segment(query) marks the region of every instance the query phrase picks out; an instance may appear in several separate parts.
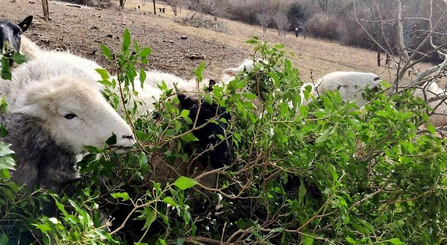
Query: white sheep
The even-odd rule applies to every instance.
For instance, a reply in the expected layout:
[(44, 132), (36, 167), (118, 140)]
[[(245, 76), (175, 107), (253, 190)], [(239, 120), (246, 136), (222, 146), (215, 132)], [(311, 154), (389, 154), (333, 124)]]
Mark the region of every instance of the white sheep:
[(96, 81), (84, 69), (63, 58), (58, 58), (49, 59), (39, 57), (19, 66), (12, 72), (12, 82), (0, 81), (0, 94), (5, 97), (9, 106), (7, 113), (1, 115), (1, 120), (10, 133), (2, 140), (11, 144), (11, 149), (15, 151), (18, 165), (13, 173), (13, 180), (31, 187), (41, 185), (48, 189), (58, 192), (69, 182), (79, 176), (75, 168), (77, 156), (86, 152), (85, 146), (103, 147), (106, 140), (114, 134), (117, 142), (110, 147), (118, 153), (125, 153), (135, 142), (132, 131), (128, 125), (114, 110), (106, 101), (98, 88), (92, 85)]
[[(96, 82), (102, 79), (99, 73), (94, 70), (97, 69), (102, 69), (102, 67), (94, 61), (75, 55), (67, 51), (66, 52), (45, 50), (36, 45), (34, 42), (25, 36), (22, 36), (21, 49), (21, 53), (25, 56), (30, 60), (34, 60), (38, 59), (46, 61), (46, 65), (53, 65), (61, 61), (65, 64), (70, 64), (70, 69), (74, 70), (72, 73), (86, 79), (87, 81), (92, 82), (92, 85), (102, 88), (103, 86)], [(58, 73), (59, 75), (64, 74), (64, 69), (55, 69), (53, 73)]]
[[(436, 100), (428, 102), (429, 106), (434, 109), (434, 113), (430, 117), (430, 122), (433, 126), (438, 127), (447, 125), (447, 103), (442, 99), (438, 99), (440, 100)], [(428, 82), (415, 90), (414, 95), (420, 98), (425, 100), (429, 100), (438, 97), (447, 95), (447, 92), (443, 89), (435, 82)]]
[[(174, 84), (177, 84), (177, 91), (180, 102), (180, 109), (186, 109), (190, 110), (190, 116), (191, 120), (195, 120), (197, 114), (199, 114), (197, 127), (208, 122), (207, 120), (215, 117), (217, 112), (216, 122), (222, 117), (229, 120), (225, 108), (221, 108), (214, 104), (203, 102), (198, 107), (199, 101), (199, 97), (197, 91), (202, 90), (205, 85), (209, 90), (216, 82), (212, 80), (207, 80), (198, 84), (195, 79), (187, 80), (171, 74), (154, 70), (146, 71), (146, 77), (143, 88), (140, 85), (139, 77), (135, 77), (135, 89), (138, 93), (137, 97), (132, 93), (126, 108), (132, 110), (135, 101), (140, 101), (144, 103), (138, 106), (137, 117), (147, 114), (154, 110), (154, 103), (158, 102), (162, 91), (158, 88), (157, 84), (166, 83), (168, 88), (174, 88)], [(105, 88), (96, 81), (101, 79), (94, 69), (101, 68), (97, 63), (74, 55), (66, 52), (45, 51), (40, 48), (29, 39), (25, 38), (22, 47), (23, 52), (31, 59), (44, 59), (53, 62), (59, 60), (63, 60), (64, 62), (74, 64), (75, 68), (83, 70), (82, 74), (91, 82), (96, 84), (101, 89)], [(232, 159), (231, 150), (228, 141), (221, 141), (215, 134), (224, 135), (227, 124), (219, 121), (219, 124), (209, 123), (194, 132), (200, 143), (203, 149), (211, 146), (215, 147), (207, 152), (213, 166), (220, 167), (229, 164)], [(124, 106), (119, 103), (118, 113), (124, 116)], [(115, 75), (111, 79), (118, 79)]]
[(238, 67), (234, 68), (228, 68), (223, 70), (222, 72), (223, 76), (222, 80), (227, 83), (228, 82), (232, 80), (237, 74), (239, 74), (244, 71), (248, 73), (254, 70), (254, 63), (252, 59), (245, 59)]
[(341, 97), (345, 102), (350, 101), (356, 101), (356, 105), (360, 107), (364, 106), (367, 102), (363, 97), (362, 94), (365, 90), (366, 86), (372, 89), (378, 86), (382, 81), (378, 75), (372, 73), (356, 72), (352, 72), (338, 71), (327, 74), (317, 81), (315, 88), (315, 92), (311, 93), (315, 96), (317, 96), (329, 91), (334, 91), (339, 90)]

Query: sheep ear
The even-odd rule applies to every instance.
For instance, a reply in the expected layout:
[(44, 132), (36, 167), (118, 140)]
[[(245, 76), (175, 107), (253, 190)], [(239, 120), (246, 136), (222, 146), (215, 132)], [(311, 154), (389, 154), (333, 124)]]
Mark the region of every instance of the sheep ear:
[(221, 72), (225, 75), (234, 76), (238, 73), (238, 70), (234, 68), (229, 68), (222, 71), (224, 72)]
[(27, 17), (17, 25), (21, 28), (22, 32), (25, 32), (29, 27), (30, 26), (33, 19), (33, 16), (29, 16)]
[(39, 118), (43, 118), (44, 116), (44, 114), (38, 106), (34, 104), (35, 105), (27, 105), (20, 108), (12, 111), (11, 113), (14, 114), (20, 114), (25, 115), (31, 117)]
[(197, 101), (192, 99), (190, 99), (192, 98), (183, 94), (178, 94), (177, 96), (180, 102), (182, 109), (188, 109), (192, 107)]
[(208, 92), (212, 92), (213, 90), (213, 86), (217, 84), (217, 82), (215, 80), (211, 79), (209, 81), (208, 88)]

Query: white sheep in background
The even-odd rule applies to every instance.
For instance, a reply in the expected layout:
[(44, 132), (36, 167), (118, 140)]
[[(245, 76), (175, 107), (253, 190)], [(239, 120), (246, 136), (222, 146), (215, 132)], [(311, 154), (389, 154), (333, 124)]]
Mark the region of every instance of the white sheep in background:
[(1, 123), (5, 124), (9, 134), (1, 140), (11, 143), (11, 149), (15, 151), (17, 162), (16, 170), (12, 173), (14, 181), (25, 184), (30, 188), (41, 185), (48, 189), (58, 192), (72, 180), (78, 178), (78, 173), (75, 168), (78, 155), (86, 152), (84, 146), (104, 147), (106, 140), (114, 134), (116, 135), (116, 143), (110, 147), (118, 153), (124, 153), (136, 142), (129, 126), (114, 110), (103, 97), (99, 89), (91, 84), (96, 80), (85, 73), (84, 69), (63, 58), (49, 60), (39, 57), (19, 66), (13, 71), (12, 82), (0, 81), (0, 94), (5, 97), (8, 104), (8, 112), (1, 115)]
[[(430, 122), (433, 126), (438, 127), (447, 125), (447, 105), (445, 101), (441, 102), (444, 99), (438, 99), (440, 100), (435, 100), (428, 103), (431, 108), (435, 109), (433, 114), (430, 117)], [(414, 95), (422, 99), (427, 100), (441, 96), (447, 95), (447, 92), (443, 89), (435, 82), (428, 82), (415, 90)]]
[(378, 86), (382, 81), (378, 75), (372, 73), (356, 72), (350, 72), (338, 71), (327, 74), (317, 81), (313, 95), (317, 96), (329, 91), (334, 91), (339, 90), (341, 97), (345, 102), (350, 101), (356, 101), (356, 106), (361, 107), (368, 102), (363, 98), (362, 94), (365, 90), (366, 86), (372, 89)]
[[(316, 97), (326, 92), (339, 90), (342, 98), (345, 102), (356, 100), (357, 107), (362, 107), (367, 101), (363, 99), (362, 94), (367, 86), (372, 89), (378, 86), (382, 81), (378, 75), (371, 73), (338, 71), (327, 74), (317, 81), (315, 85), (311, 83), (304, 83), (300, 89), (300, 95), (302, 99), (302, 104), (308, 104), (312, 99), (312, 97)], [(253, 71), (254, 65), (253, 60), (246, 59), (236, 68), (230, 68), (223, 70), (223, 79), (224, 83), (228, 83), (238, 74), (244, 71), (249, 72)], [(307, 86), (312, 86), (311, 98), (307, 99), (304, 98), (303, 90)]]
[(223, 76), (222, 81), (224, 81), (224, 83), (227, 83), (231, 81), (235, 76), (244, 71), (248, 72), (246, 73), (253, 71), (254, 69), (254, 64), (252, 59), (245, 59), (238, 67), (234, 68), (228, 68), (223, 70), (222, 72)]

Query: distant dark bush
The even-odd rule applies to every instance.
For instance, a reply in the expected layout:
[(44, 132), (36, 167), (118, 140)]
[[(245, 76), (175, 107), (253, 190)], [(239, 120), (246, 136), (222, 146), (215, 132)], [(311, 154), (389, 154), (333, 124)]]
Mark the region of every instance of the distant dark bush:
[(332, 39), (338, 39), (338, 34), (337, 30), (340, 22), (338, 18), (335, 16), (331, 16), (324, 14), (317, 14), (308, 20), (306, 27), (306, 31), (311, 35), (319, 38)]
[[(371, 48), (374, 44), (373, 42), (364, 29), (360, 27), (360, 26), (355, 20), (348, 19), (340, 22), (337, 29), (337, 31), (339, 36), (339, 40), (342, 45), (356, 46), (366, 48)], [(365, 26), (369, 33), (374, 33), (374, 30), (372, 30), (372, 26)]]

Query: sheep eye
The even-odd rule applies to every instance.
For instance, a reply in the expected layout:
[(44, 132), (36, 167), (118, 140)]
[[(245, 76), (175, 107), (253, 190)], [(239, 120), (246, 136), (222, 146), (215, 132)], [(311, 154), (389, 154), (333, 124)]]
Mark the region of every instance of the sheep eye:
[(74, 114), (67, 114), (64, 116), (66, 119), (70, 119), (69, 120), (74, 118), (75, 117), (77, 116)]
[(343, 86), (341, 85), (339, 85), (338, 87), (337, 85), (337, 90), (341, 90), (339, 89)]
[(380, 78), (379, 77), (375, 77), (374, 80), (374, 81), (378, 81)]

